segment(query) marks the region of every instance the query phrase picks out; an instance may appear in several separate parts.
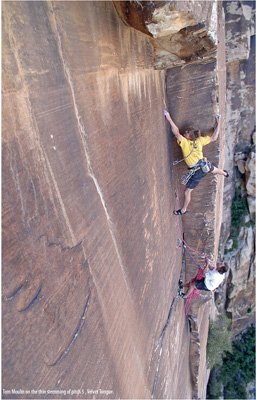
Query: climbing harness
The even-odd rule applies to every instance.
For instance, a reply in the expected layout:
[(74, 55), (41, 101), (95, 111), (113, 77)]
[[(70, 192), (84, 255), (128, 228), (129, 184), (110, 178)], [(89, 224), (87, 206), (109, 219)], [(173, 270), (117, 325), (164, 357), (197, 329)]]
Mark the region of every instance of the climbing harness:
[(181, 183), (184, 185), (186, 185), (190, 179), (197, 171), (201, 169), (202, 171), (202, 172), (206, 173), (210, 172), (211, 166), (210, 162), (208, 161), (206, 157), (204, 157), (204, 158), (198, 161), (196, 165), (191, 168), (190, 169), (186, 174), (182, 176)]
[(181, 183), (184, 185), (186, 185), (191, 178), (195, 173), (196, 171), (200, 169), (200, 167), (194, 168), (195, 167), (191, 168), (189, 172), (188, 172), (184, 175), (183, 175), (181, 179)]

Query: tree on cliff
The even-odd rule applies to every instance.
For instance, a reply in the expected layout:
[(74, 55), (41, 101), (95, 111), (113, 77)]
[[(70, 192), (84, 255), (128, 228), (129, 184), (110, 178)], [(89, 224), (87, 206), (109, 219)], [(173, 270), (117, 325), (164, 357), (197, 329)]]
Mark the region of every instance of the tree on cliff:
[(208, 384), (207, 397), (209, 399), (216, 399), (220, 397), (223, 390), (223, 399), (247, 399), (247, 392), (246, 390), (247, 386), (250, 382), (254, 382), (255, 378), (255, 326), (251, 326), (248, 330), (237, 338), (232, 345), (232, 352), (227, 352), (223, 358), (223, 363), (221, 367), (216, 366), (211, 372), (210, 380)]

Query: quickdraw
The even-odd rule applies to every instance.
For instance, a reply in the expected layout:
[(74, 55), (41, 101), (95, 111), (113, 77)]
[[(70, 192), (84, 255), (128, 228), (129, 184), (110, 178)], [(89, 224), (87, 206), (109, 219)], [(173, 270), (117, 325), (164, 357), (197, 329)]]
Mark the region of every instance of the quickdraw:
[(207, 257), (205, 253), (199, 251), (194, 249), (187, 244), (183, 238), (183, 240), (177, 239), (178, 247), (183, 247), (187, 252), (191, 260), (197, 267), (198, 268), (202, 268), (202, 266), (197, 263), (193, 255), (193, 254), (198, 256), (200, 258), (204, 258), (210, 265), (211, 261), (208, 257)]
[(188, 172), (184, 175), (183, 175), (181, 179), (181, 183), (184, 185), (186, 185), (191, 178), (195, 173), (195, 172), (201, 168), (202, 167), (197, 167), (195, 168), (191, 168), (189, 172)]
[(184, 239), (180, 240), (182, 239), (177, 239), (177, 243), (179, 247), (183, 247), (182, 246), (189, 252), (188, 248), (189, 250), (190, 248), (190, 252), (196, 254), (197, 254), (202, 258), (206, 257), (206, 254), (203, 252), (201, 252), (195, 249), (188, 245)]
[(184, 185), (186, 185), (192, 176), (200, 169), (202, 170), (202, 172), (206, 173), (210, 172), (211, 168), (211, 165), (209, 161), (204, 157), (203, 159), (199, 160), (197, 164), (194, 167), (190, 168), (190, 171), (186, 173), (186, 174), (182, 176), (181, 183)]
[(190, 249), (191, 252), (197, 254), (201, 257), (206, 257), (206, 254), (204, 252), (200, 252), (200, 251), (195, 249), (188, 245), (184, 239), (183, 238), (182, 242), (184, 246), (188, 249)]

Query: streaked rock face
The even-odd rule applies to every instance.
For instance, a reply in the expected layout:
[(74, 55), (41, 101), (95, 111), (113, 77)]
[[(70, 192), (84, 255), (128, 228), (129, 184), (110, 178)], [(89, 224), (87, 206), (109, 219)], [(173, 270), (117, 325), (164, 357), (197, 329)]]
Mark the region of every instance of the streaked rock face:
[(250, 37), (255, 34), (254, 21), (254, 2), (252, 1), (239, 2), (235, 1), (224, 1), (226, 16), (226, 34), (227, 62), (237, 61), (242, 60), (248, 59), (249, 57), (251, 45), (250, 44)]
[[(168, 107), (177, 123), (183, 130), (183, 124), (195, 124), (204, 131), (211, 131), (218, 104), (224, 109), (225, 98), (222, 87), (225, 64), (216, 53), (215, 41), (217, 2), (179, 2), (172, 2), (170, 18), (173, 22), (173, 32), (167, 32), (161, 8), (168, 5), (158, 1), (159, 10), (154, 14), (151, 4), (137, 4), (135, 27), (149, 36), (145, 36), (120, 22), (112, 2), (3, 2), (3, 226), (3, 383), (5, 387), (20, 387), (44, 389), (77, 389), (76, 397), (92, 398), (97, 394), (99, 398), (113, 397), (128, 398), (204, 398), (207, 379), (205, 349), (208, 327), (208, 304), (195, 303), (190, 317), (194, 323), (191, 336), (184, 312), (184, 302), (176, 297), (178, 280), (181, 270), (181, 251), (176, 240), (182, 237), (182, 221), (171, 213), (183, 199), (179, 178), (183, 172), (183, 167), (171, 168), (171, 161), (180, 155), (178, 147), (167, 130), (163, 116), (166, 99), (164, 72), (153, 69), (195, 62), (205, 64), (170, 70), (167, 79)], [(220, 224), (219, 206), (223, 191), (223, 178), (208, 176), (193, 196), (189, 218), (183, 220), (186, 239), (192, 246), (216, 255)], [(223, 166), (223, 137), (219, 144), (210, 146), (206, 153), (211, 160)], [(137, 8), (143, 9), (142, 15), (154, 15), (153, 20), (143, 24)], [(187, 259), (187, 280), (196, 273)], [(241, 70), (234, 64), (230, 71), (236, 79)], [(231, 90), (229, 100), (236, 103)], [(238, 116), (237, 107), (233, 107), (234, 115)]]
[[(170, 163), (171, 139), (166, 127), (163, 112), (165, 97), (163, 73), (152, 68), (153, 50), (148, 38), (122, 24), (111, 2), (4, 2), (3, 8), (3, 281), (3, 387), (45, 390), (77, 390), (75, 397), (93, 398), (98, 390), (109, 390), (109, 398), (140, 398), (161, 397), (190, 398), (192, 393), (189, 359), (190, 336), (184, 312), (184, 302), (176, 297), (181, 265), (181, 249), (177, 247), (178, 220), (171, 216), (175, 201)], [(106, 398), (105, 392), (98, 392), (98, 398)], [(60, 398), (57, 392), (52, 398)]]

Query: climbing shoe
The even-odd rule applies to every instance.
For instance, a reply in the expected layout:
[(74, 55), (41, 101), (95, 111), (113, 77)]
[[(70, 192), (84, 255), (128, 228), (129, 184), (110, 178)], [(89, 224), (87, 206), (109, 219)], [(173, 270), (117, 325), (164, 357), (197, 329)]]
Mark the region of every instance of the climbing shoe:
[(182, 289), (183, 287), (183, 283), (181, 279), (179, 279), (178, 284), (179, 284), (179, 288)]
[(174, 210), (173, 213), (175, 215), (183, 215), (187, 213), (187, 211), (183, 212), (182, 211), (181, 209), (177, 210)]
[(179, 297), (184, 298), (185, 295), (184, 291), (183, 293), (181, 289), (178, 290), (178, 295)]

